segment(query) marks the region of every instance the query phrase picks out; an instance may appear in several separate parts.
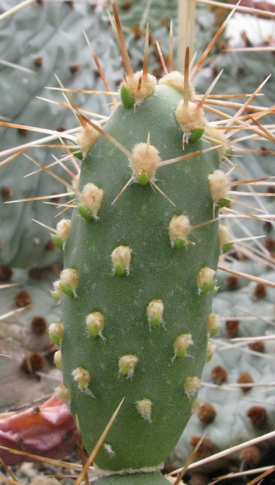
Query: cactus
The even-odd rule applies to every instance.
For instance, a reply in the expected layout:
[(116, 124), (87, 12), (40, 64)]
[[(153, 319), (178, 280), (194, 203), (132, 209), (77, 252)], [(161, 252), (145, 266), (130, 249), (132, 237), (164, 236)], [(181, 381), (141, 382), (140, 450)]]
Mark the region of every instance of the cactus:
[[(201, 108), (193, 103), (193, 87), (177, 73), (170, 73), (156, 85), (156, 80), (147, 71), (147, 46), (143, 71), (134, 75), (125, 49), (119, 22), (116, 14), (119, 43), (128, 77), (120, 90), (122, 103), (115, 110), (103, 130), (77, 113), (88, 139), (93, 129), (100, 133), (82, 163), (77, 205), (73, 214), (69, 235), (65, 243), (65, 267), (55, 288), (55, 297), (62, 299), (62, 327), (52, 330), (54, 338), (61, 340), (62, 366), (65, 384), (71, 395), (71, 412), (78, 419), (85, 449), (91, 452), (115, 408), (124, 399), (122, 408), (95, 460), (101, 475), (128, 474), (127, 480), (133, 482), (160, 483), (164, 480), (157, 472), (168, 453), (175, 445), (189, 417), (200, 383), (200, 377), (206, 358), (210, 360), (212, 349), (207, 344), (207, 336), (216, 329), (210, 328), (212, 299), (215, 283), (215, 275), (220, 252), (219, 229), (217, 221), (218, 209), (227, 198), (228, 184), (225, 174), (219, 169), (221, 146), (211, 148), (200, 138), (208, 125)], [(100, 483), (124, 480), (119, 477), (101, 478)], [(174, 88), (179, 77), (180, 88)]]
[[(96, 462), (101, 469), (119, 472), (159, 466), (175, 444), (190, 414), (192, 402), (198, 388), (200, 375), (205, 360), (207, 336), (207, 321), (210, 311), (219, 247), (217, 223), (213, 223), (192, 231), (192, 227), (213, 220), (213, 202), (209, 191), (207, 177), (219, 167), (218, 155), (199, 155), (162, 169), (161, 161), (182, 157), (182, 131), (173, 115), (183, 96), (168, 86), (156, 86), (153, 96), (146, 98), (136, 109), (119, 106), (103, 130), (120, 142), (128, 152), (134, 167), (131, 175), (128, 157), (102, 137), (98, 139), (82, 165), (80, 185), (80, 201), (85, 190), (91, 189), (90, 204), (86, 198), (84, 205), (95, 220), (86, 220), (75, 211), (69, 236), (65, 249), (65, 270), (61, 273), (62, 305), (65, 329), (61, 347), (64, 380), (72, 395), (71, 408), (73, 415), (78, 416), (84, 444), (88, 451), (92, 450), (102, 431), (103, 425), (124, 396), (125, 403), (108, 437), (108, 442), (98, 454)], [(152, 183), (143, 187), (143, 180), (128, 187), (116, 202), (111, 204), (131, 177), (138, 181), (141, 176)], [(159, 172), (160, 188), (168, 194), (174, 205), (163, 195), (153, 190), (155, 166)], [(205, 146), (200, 141), (185, 149), (185, 154), (204, 151)], [(97, 316), (103, 320), (101, 339), (95, 336)], [(152, 155), (153, 170), (142, 161)], [(184, 248), (189, 231), (192, 244)], [(166, 125), (163, 132), (158, 127), (158, 119)], [(89, 334), (89, 318), (95, 321)], [(100, 412), (102, 420), (90, 420)], [(193, 183), (192, 194), (188, 194), (188, 185)], [(183, 407), (183, 413), (178, 413), (178, 407)], [(146, 141), (150, 132), (150, 144)], [(171, 287), (171, 292), (167, 294), (167, 287)], [(80, 409), (87, 408), (87, 414)]]
[[(156, 344), (165, 353), (172, 324), (168, 323), (178, 309), (185, 314), (201, 302), (200, 298), (213, 291), (216, 263), (201, 260), (190, 243), (196, 241), (188, 235), (195, 216), (194, 200), (198, 205), (202, 193), (194, 195), (199, 171), (195, 169), (195, 181), (191, 168), (195, 167), (196, 159), (191, 159), (190, 167), (185, 163), (169, 164), (167, 168), (168, 179), (161, 178), (161, 162), (158, 158), (157, 187), (168, 195), (159, 200), (159, 206), (152, 202), (145, 209), (145, 201), (157, 196), (152, 190), (155, 172), (136, 161), (137, 149), (143, 149), (147, 156), (157, 147), (160, 160), (179, 157), (183, 145), (174, 155), (169, 142), (172, 133), (167, 139), (162, 131), (159, 139), (154, 129), (161, 117), (169, 119), (165, 107), (168, 98), (171, 112), (175, 112), (176, 121), (184, 131), (185, 143), (184, 150), (201, 150), (201, 140), (192, 142), (200, 128), (208, 126), (200, 119), (196, 126), (188, 126), (186, 120), (193, 107), (190, 102), (184, 124), (177, 115), (177, 107), (180, 100), (178, 92), (161, 80), (154, 92), (137, 103), (130, 73), (128, 79), (121, 89), (122, 106), (118, 106), (104, 127), (110, 138), (100, 136), (84, 160), (81, 169), (79, 196), (80, 203), (73, 216), (71, 230), (65, 248), (65, 269), (58, 284), (63, 292), (62, 300), (64, 331), (61, 346), (64, 381), (72, 396), (71, 407), (73, 415), (79, 418), (83, 441), (88, 451), (94, 448), (103, 426), (88, 419), (90, 413), (107, 417), (124, 396), (125, 401), (106, 441), (96, 457), (99, 475), (111, 474), (110, 478), (101, 478), (98, 483), (119, 483), (123, 479), (116, 475), (137, 471), (150, 472), (162, 459), (173, 444), (161, 420), (153, 422), (158, 412), (165, 421), (168, 414), (173, 417), (168, 426), (170, 430), (184, 426), (179, 413), (179, 422), (175, 416), (177, 408), (183, 405), (177, 399), (177, 385), (166, 394), (165, 385), (175, 364), (184, 358), (184, 367), (180, 371), (184, 379), (187, 395), (199, 384), (199, 371), (189, 371), (189, 355), (196, 359), (194, 319), (190, 319), (187, 327), (178, 327), (178, 335), (172, 331), (174, 357), (170, 355), (169, 375), (161, 367), (162, 382), (154, 395), (156, 375), (147, 371), (157, 360)], [(218, 208), (228, 204), (228, 182), (213, 154), (204, 153), (204, 164), (213, 163), (207, 174), (207, 190), (212, 200), (208, 218), (195, 220), (197, 225), (212, 220)], [(166, 240), (168, 231), (173, 245), (168, 250), (186, 250), (181, 257), (182, 266), (177, 261), (179, 272), (176, 279), (187, 296), (184, 303), (166, 300), (167, 288), (174, 287), (174, 267), (169, 259), (171, 267), (160, 263), (163, 251), (158, 252), (163, 238), (161, 226), (164, 213), (174, 220), (177, 229), (173, 232), (174, 225), (166, 221)], [(211, 230), (212, 244), (217, 259), (220, 251), (215, 223), (198, 228), (202, 233), (201, 239), (206, 245)], [(212, 336), (217, 332), (216, 318), (209, 307), (204, 310), (204, 329)], [(180, 187), (187, 178), (187, 168), (192, 186), (192, 207), (184, 209), (187, 199), (177, 199), (186, 193)], [(189, 277), (186, 273), (195, 261), (198, 287), (193, 295)], [(164, 275), (157, 275), (157, 294), (148, 296), (148, 290), (155, 292), (155, 277), (153, 267), (165, 266), (165, 286), (161, 285)], [(211, 360), (214, 346), (204, 341), (203, 359)], [(124, 478), (138, 484), (143, 479), (142, 472)], [(158, 340), (152, 337), (156, 329), (167, 332)], [(138, 206), (140, 193), (144, 189), (152, 192), (142, 194), (142, 214)], [(146, 483), (158, 478), (148, 472)], [(80, 339), (82, 353), (81, 357), (75, 348)], [(195, 325), (201, 334), (203, 327), (199, 327), (198, 321), (203, 319), (202, 313)], [(139, 413), (143, 421), (143, 427), (133, 413)], [(224, 250), (231, 240), (221, 239)], [(143, 274), (147, 274), (145, 290), (142, 284)], [(165, 408), (159, 408), (159, 401), (165, 399)], [(110, 228), (106, 230), (103, 221), (106, 217)], [(196, 377), (189, 389), (189, 376)], [(110, 157), (110, 163), (108, 177), (105, 170)], [(185, 85), (185, 95), (193, 91)], [(161, 109), (154, 117), (160, 99)], [(178, 208), (170, 207), (168, 197)], [(145, 253), (150, 246), (154, 255)], [(132, 442), (127, 440), (130, 427)], [(177, 232), (178, 226), (182, 227), (181, 237)], [(209, 245), (204, 254), (211, 255)], [(177, 171), (177, 183), (172, 175)], [(146, 373), (146, 379), (142, 381), (142, 372)], [(158, 234), (155, 226), (154, 221), (158, 221)], [(125, 297), (123, 289), (124, 283), (127, 288)], [(163, 354), (162, 364), (168, 361)], [(187, 311), (186, 299), (191, 304)], [(196, 258), (191, 260), (192, 249)], [(170, 302), (173, 310), (169, 316)], [(127, 321), (126, 328), (120, 321)], [(189, 402), (188, 415), (192, 409)], [(176, 431), (172, 439), (177, 440)], [(100, 256), (96, 250), (101, 247)], [(173, 150), (177, 144), (173, 140)], [(200, 189), (204, 182), (200, 179)], [(134, 313), (132, 301), (136, 306)], [(161, 437), (162, 429), (165, 442)]]
[[(215, 290), (215, 277), (219, 255), (232, 245), (226, 230), (219, 230), (217, 219), (219, 209), (229, 204), (229, 180), (219, 164), (225, 154), (226, 140), (206, 119), (202, 110), (203, 100), (196, 98), (188, 77), (188, 49), (186, 54), (185, 77), (170, 71), (156, 86), (156, 79), (147, 72), (148, 34), (143, 71), (134, 74), (128, 58), (117, 15), (115, 15), (118, 40), (127, 74), (119, 92), (122, 103), (115, 105), (109, 121), (100, 126), (82, 116), (68, 94), (67, 100), (84, 128), (77, 139), (85, 156), (82, 163), (79, 187), (74, 187), (76, 202), (71, 224), (64, 220), (52, 241), (65, 252), (65, 267), (55, 285), (52, 294), (56, 301), (62, 300), (62, 322), (51, 324), (50, 333), (52, 340), (62, 347), (55, 360), (58, 367), (62, 366), (66, 394), (70, 393), (72, 414), (79, 423), (83, 441), (87, 451), (91, 452), (115, 408), (124, 400), (119, 413), (95, 460), (100, 478), (98, 483), (168, 483), (158, 471), (167, 454), (172, 450), (189, 418), (200, 383), (200, 376), (205, 362), (212, 359), (213, 345), (206, 340), (218, 331), (217, 316), (211, 311), (212, 297)], [(215, 147), (209, 147), (209, 137)]]

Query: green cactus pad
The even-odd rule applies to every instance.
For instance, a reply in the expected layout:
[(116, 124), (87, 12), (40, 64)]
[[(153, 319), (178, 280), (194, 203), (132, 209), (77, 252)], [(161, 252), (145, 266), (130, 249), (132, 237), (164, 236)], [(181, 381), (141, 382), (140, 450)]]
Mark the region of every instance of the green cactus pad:
[[(207, 321), (211, 309), (213, 290), (204, 295), (198, 290), (197, 275), (204, 266), (215, 271), (220, 251), (218, 223), (212, 222), (191, 232), (189, 237), (193, 244), (186, 244), (180, 251), (174, 249), (169, 236), (169, 223), (174, 215), (185, 214), (193, 225), (213, 220), (213, 204), (208, 185), (208, 175), (219, 167), (219, 155), (214, 151), (157, 168), (156, 180), (145, 186), (133, 182), (123, 190), (132, 175), (128, 157), (101, 135), (82, 164), (80, 191), (88, 183), (92, 182), (104, 190), (104, 198), (95, 221), (84, 220), (76, 209), (73, 216), (70, 234), (65, 246), (65, 268), (72, 268), (77, 271), (79, 278), (75, 299), (62, 295), (63, 320), (65, 328), (62, 343), (62, 357), (64, 380), (72, 395), (71, 408), (73, 416), (78, 416), (84, 445), (90, 454), (119, 402), (125, 397), (124, 403), (95, 460), (98, 467), (105, 470), (135, 470), (159, 466), (176, 444), (190, 416), (192, 404), (198, 389), (199, 379), (206, 359)], [(210, 146), (201, 140), (182, 149), (182, 131), (176, 121), (174, 113), (183, 96), (168, 86), (158, 86), (153, 96), (146, 98), (135, 110), (119, 106), (103, 128), (130, 152), (139, 143), (146, 143), (150, 131), (150, 142), (158, 151), (163, 162)], [(112, 272), (111, 254), (118, 247), (126, 247), (131, 255), (131, 262), (122, 278)], [(87, 315), (95, 311), (102, 313), (105, 319), (104, 334), (106, 340), (91, 338), (85, 322)], [(147, 306), (155, 298), (163, 302), (165, 324), (152, 328), (148, 325)], [(185, 333), (191, 335), (192, 343), (183, 358), (175, 359), (174, 343), (177, 337)], [(72, 374), (78, 368), (88, 371), (87, 386), (81, 390)]]

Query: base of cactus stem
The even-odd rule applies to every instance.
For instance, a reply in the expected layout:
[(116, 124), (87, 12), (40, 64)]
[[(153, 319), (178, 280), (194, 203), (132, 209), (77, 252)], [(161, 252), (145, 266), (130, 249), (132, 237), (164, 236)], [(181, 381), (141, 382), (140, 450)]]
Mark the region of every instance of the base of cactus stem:
[(151, 473), (138, 473), (123, 475), (113, 475), (106, 477), (100, 478), (96, 481), (96, 485), (155, 485), (168, 485), (170, 482), (159, 472), (155, 472)]

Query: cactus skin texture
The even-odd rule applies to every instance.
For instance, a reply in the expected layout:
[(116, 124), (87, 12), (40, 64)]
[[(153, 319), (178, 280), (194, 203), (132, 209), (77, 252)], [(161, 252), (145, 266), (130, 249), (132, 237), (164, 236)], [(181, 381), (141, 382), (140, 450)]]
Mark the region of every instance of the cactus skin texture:
[[(206, 292), (198, 289), (197, 277), (202, 268), (211, 268), (214, 275), (220, 251), (217, 221), (191, 231), (187, 238), (196, 244), (186, 244), (179, 249), (172, 244), (169, 235), (169, 224), (172, 218), (183, 214), (188, 216), (191, 226), (213, 220), (213, 205), (207, 177), (219, 167), (219, 157), (216, 150), (158, 168), (155, 182), (174, 204), (148, 184), (144, 186), (138, 183), (130, 184), (116, 201), (112, 204), (131, 176), (128, 157), (101, 135), (82, 163), (79, 191), (91, 182), (104, 191), (104, 198), (95, 220), (86, 220), (75, 209), (70, 232), (65, 248), (65, 268), (75, 270), (79, 278), (72, 297), (64, 293), (62, 299), (64, 334), (61, 347), (64, 381), (71, 394), (71, 412), (79, 420), (83, 444), (90, 454), (109, 419), (121, 400), (126, 399), (94, 462), (103, 472), (122, 473), (138, 470), (157, 470), (178, 440), (190, 416), (192, 403), (197, 393), (200, 377), (206, 358), (207, 334), (207, 320), (211, 311), (213, 288)], [(157, 148), (162, 162), (210, 147), (202, 141), (182, 146), (183, 133), (175, 118), (175, 112), (183, 96), (170, 86), (156, 86), (155, 92), (129, 110), (119, 105), (103, 129), (131, 152), (138, 143), (145, 143), (150, 132), (150, 144)], [(112, 271), (111, 253), (120, 245), (131, 249), (130, 268), (121, 276)], [(101, 338), (89, 335), (86, 323), (87, 316), (95, 311), (103, 315), (105, 322)], [(164, 311), (157, 326), (150, 325), (147, 313), (149, 302), (162, 300)], [(186, 352), (178, 352), (175, 345), (176, 338), (183, 335), (189, 336)], [(162, 483), (163, 477), (149, 479), (146, 473), (145, 483)], [(131, 476), (132, 483), (143, 483), (141, 476), (135, 481), (135, 474)], [(89, 373), (83, 379), (78, 375), (82, 368)], [(107, 483), (121, 483), (117, 478), (111, 478)], [(129, 356), (130, 364), (121, 361)], [(138, 403), (146, 401), (145, 409)]]

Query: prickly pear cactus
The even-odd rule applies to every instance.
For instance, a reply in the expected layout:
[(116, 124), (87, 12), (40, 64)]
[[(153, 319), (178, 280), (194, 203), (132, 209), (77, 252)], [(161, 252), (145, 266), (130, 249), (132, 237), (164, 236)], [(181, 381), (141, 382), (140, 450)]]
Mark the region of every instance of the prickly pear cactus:
[(176, 72), (168, 74), (157, 86), (155, 78), (147, 73), (146, 59), (142, 72), (132, 73), (121, 37), (119, 43), (128, 75), (120, 90), (121, 102), (102, 129), (82, 118), (83, 131), (80, 143), (86, 146), (86, 139), (93, 145), (82, 162), (76, 205), (70, 226), (65, 220), (57, 234), (64, 249), (64, 268), (52, 294), (56, 300), (62, 299), (62, 323), (49, 328), (53, 341), (62, 343), (57, 365), (62, 366), (66, 396), (70, 393), (72, 414), (79, 422), (83, 442), (88, 454), (92, 451), (112, 414), (123, 399), (123, 405), (95, 460), (101, 476), (100, 483), (121, 483), (122, 477), (105, 478), (106, 475), (127, 474), (132, 483), (161, 483), (165, 480), (159, 472), (165, 458), (174, 447), (189, 418), (200, 383), (200, 376), (206, 360), (211, 358), (213, 349), (208, 344), (208, 337), (216, 332), (216, 316), (211, 313), (217, 263), (220, 253), (220, 233), (217, 218), (219, 205), (227, 203), (227, 179), (219, 169), (221, 150), (200, 139), (208, 124), (201, 107), (193, 103), (193, 87), (183, 82), (183, 76)]

